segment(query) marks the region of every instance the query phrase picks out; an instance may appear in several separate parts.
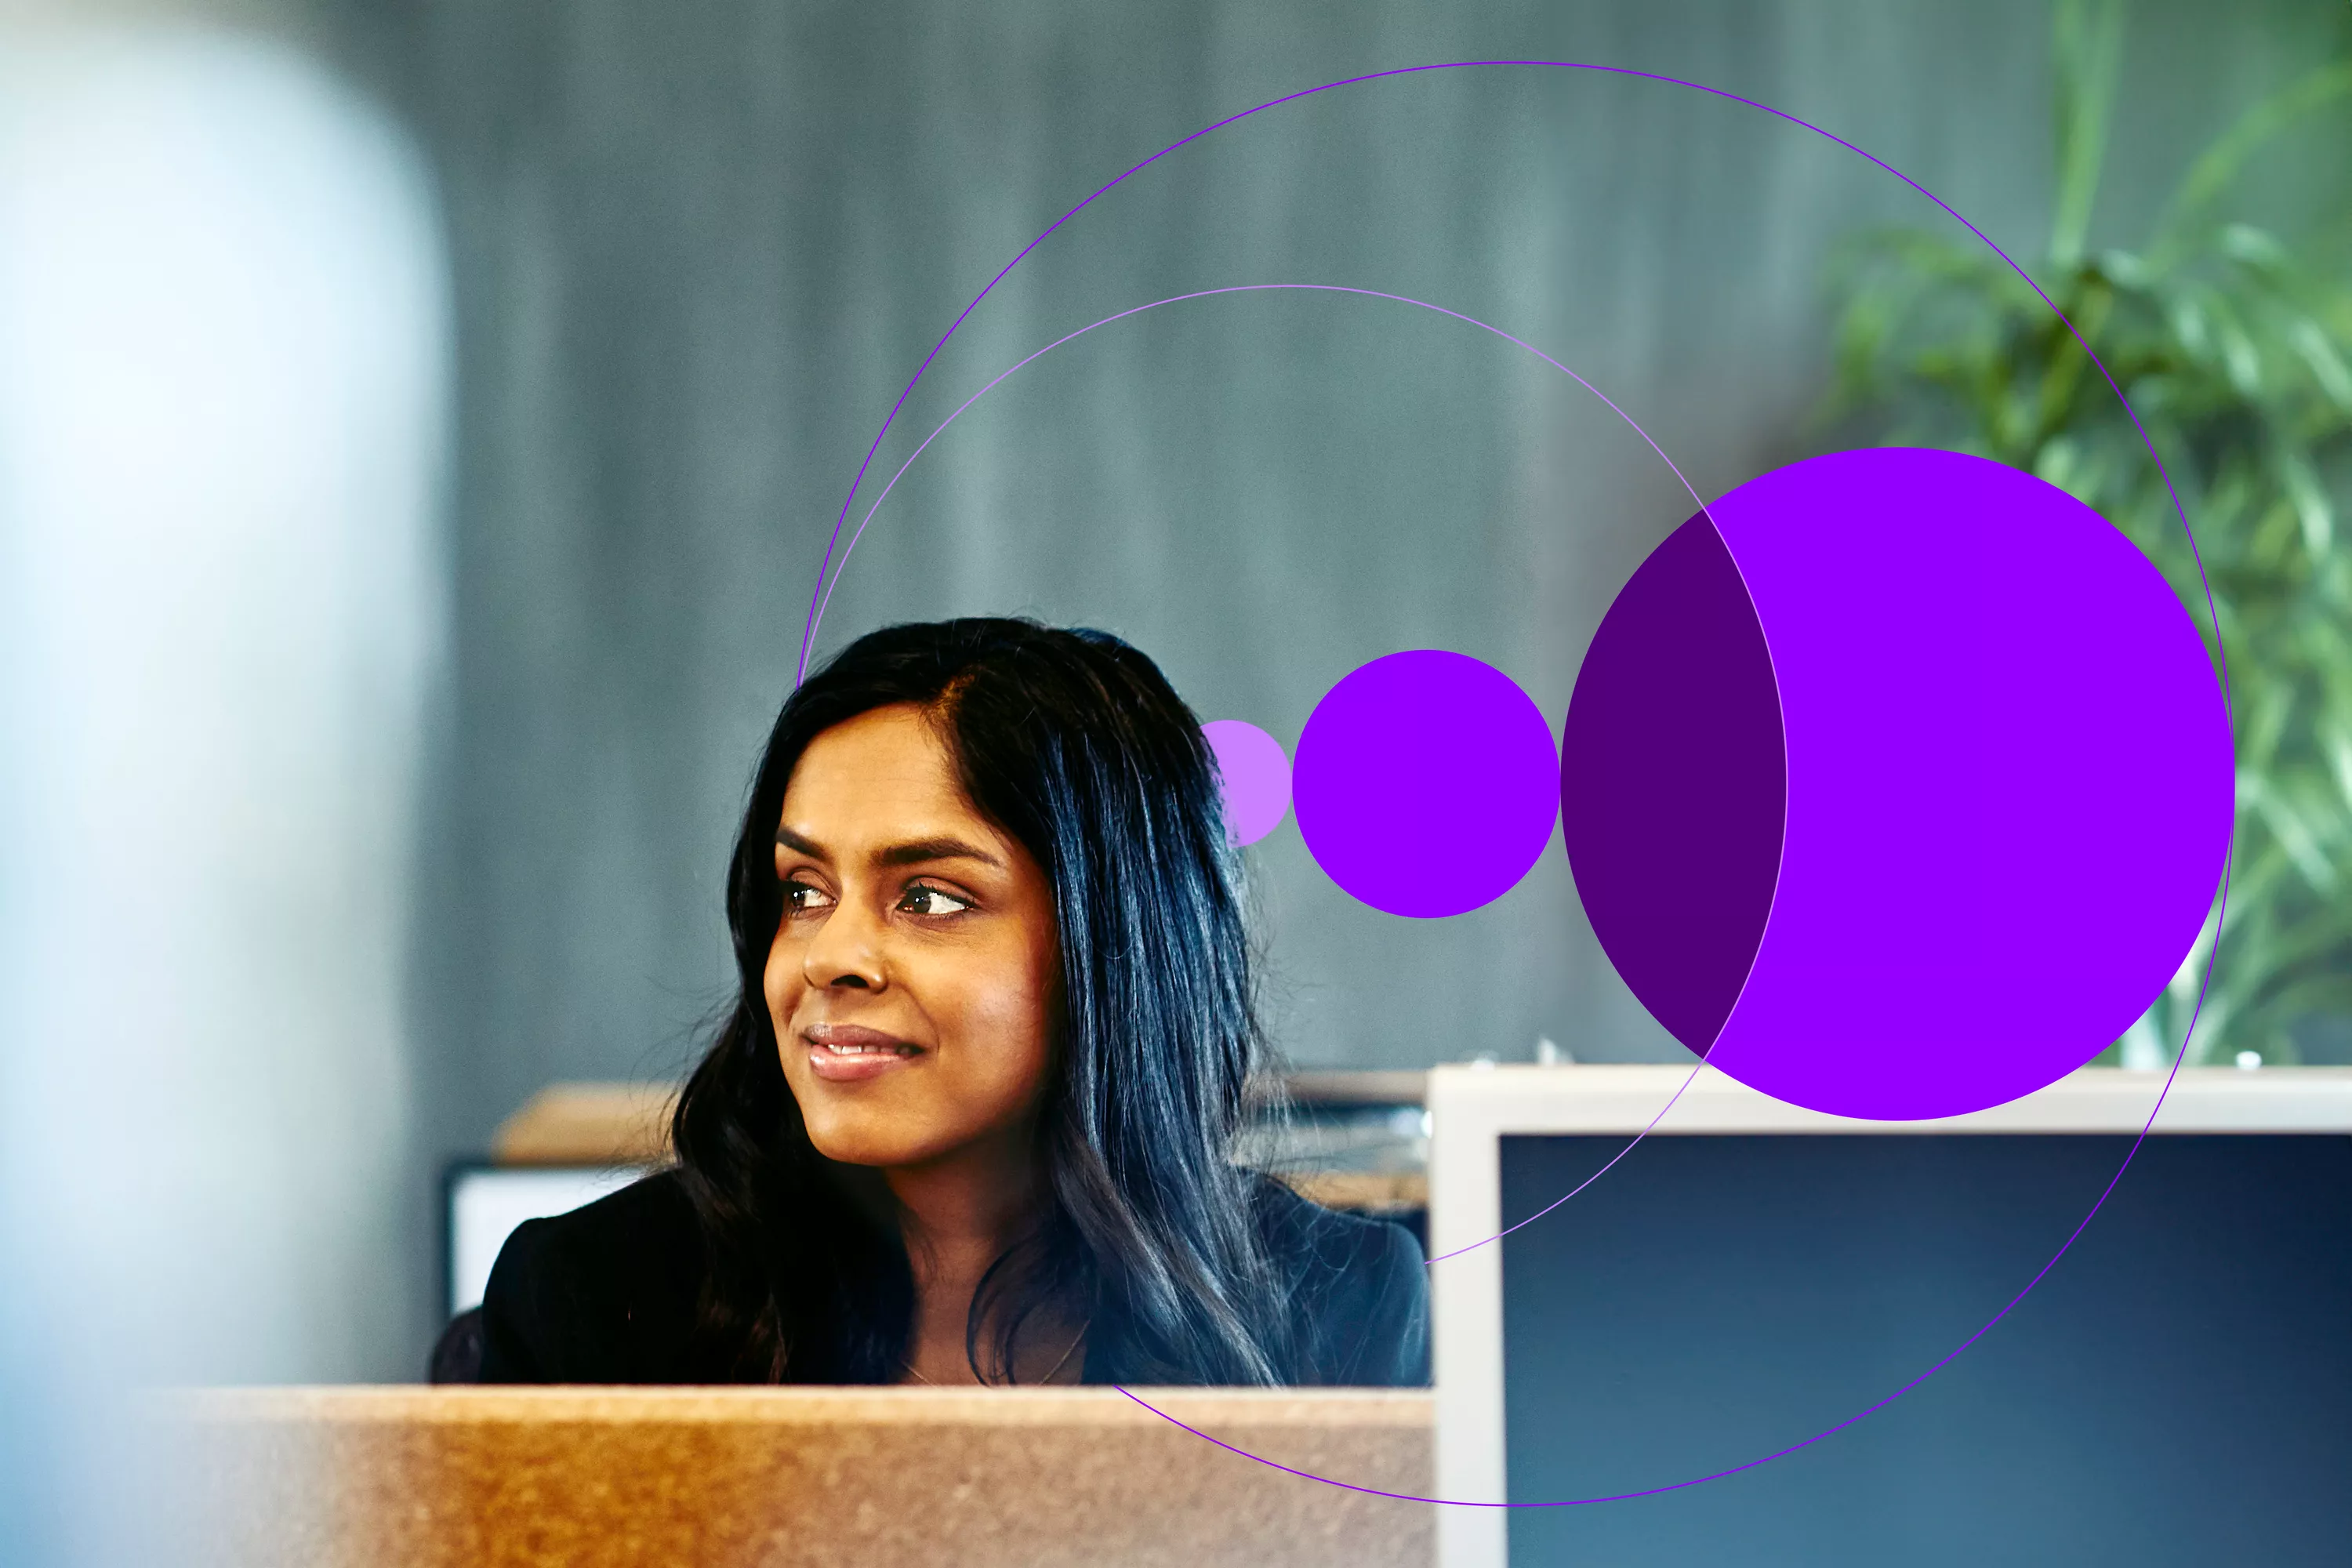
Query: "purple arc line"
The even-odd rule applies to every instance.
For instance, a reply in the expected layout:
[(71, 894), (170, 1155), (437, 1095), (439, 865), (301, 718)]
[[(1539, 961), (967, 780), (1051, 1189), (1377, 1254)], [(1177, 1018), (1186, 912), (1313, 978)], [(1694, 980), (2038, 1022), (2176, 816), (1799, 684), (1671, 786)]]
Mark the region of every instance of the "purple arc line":
[(1542, 1218), (1584, 1191), (1626, 1156), (1657, 1127), (1706, 1065), (1703, 1057), (1657, 1114), (1634, 1138), (1582, 1182), (1543, 1208), (1509, 1226), (1494, 1236), (1425, 1259), (1424, 1267), (1462, 1256), (1490, 1245)]
[[(1810, 1447), (1875, 1414), (1932, 1378), (2000, 1323), (2030, 1294), (2079, 1238), (2112, 1194), (2151, 1131), (2153, 1121), (2177, 1077), (2201, 1010), (2204, 984), (2210, 983), (2214, 950), (2208, 954), (2205, 980), (2184, 1041), (2147, 1121), (2096, 1202), (2047, 1263), (1990, 1320), (1925, 1371), (1878, 1401), (1842, 1421), (1766, 1456), (1711, 1473), (1639, 1490), (1574, 1499), (1537, 1501), (1478, 1501), (1423, 1497), (1363, 1487), (1299, 1470), (1226, 1443), (1181, 1422), (1150, 1405), (1123, 1385), (1115, 1385), (1122, 1394), (1181, 1428), (1236, 1455), (1288, 1474), (1347, 1490), (1401, 1500), (1442, 1506), (1494, 1509), (1549, 1509), (1630, 1501), (1693, 1488), (1756, 1469)], [(2225, 902), (2230, 867), (2225, 859), (2223, 898)]]
[[(2214, 628), (2225, 707), (2230, 698), (2226, 650), (2221, 647), (2218, 619), (2204, 563), (2171, 477), (2119, 384), (2081, 332), (2036, 280), (1976, 226), (1913, 177), (1850, 142), (1784, 110), (1706, 84), (1629, 68), (1578, 62), (1530, 60), (1472, 60), (1435, 63), (1342, 79), (1264, 102), (1193, 132), (1135, 164), (1068, 209), (995, 274), (938, 340), (900, 394), (869, 447), (830, 535), (801, 641), (794, 685), (804, 679), (823, 590), (849, 510), (892, 423), (939, 353), (970, 315), (1002, 279), (1078, 212), (1144, 168), (1199, 139), (1272, 108), (1344, 87), (1394, 77), (1451, 69), (1513, 66), (1570, 69), (1623, 76), (1686, 88), (1748, 106), (1805, 129), (1860, 156), (1917, 191), (1996, 253), (2056, 315), (2115, 392), (2160, 476), (2189, 543)], [(2222, 898), (2226, 906), (2226, 868)]]
[(1074, 331), (1036, 350), (992, 379), (948, 416), (899, 466), (869, 508), (833, 565), (831, 578), (822, 584), (808, 631), (811, 646), (834, 591), (854, 549), (890, 491), (925, 449), (979, 400), (1013, 374), (1055, 349), (1104, 326), (1168, 305), (1219, 296), (1260, 291), (1324, 292), (1357, 296), (1409, 305), (1472, 325), (1522, 350), (1570, 378), (1602, 403), (1649, 446), (1689, 493), (1701, 514), (1707, 514), (1706, 503), (1659, 445), (1626, 411), (1574, 370), (1507, 331), (1455, 310), (1405, 296), (1373, 289), (1329, 284), (1285, 282), (1239, 285), (1188, 292), (1125, 310)]
[[(898, 480), (936, 438), (989, 392), (1020, 370), (1059, 347), (1098, 328), (1166, 305), (1211, 297), (1253, 291), (1316, 291), (1360, 296), (1415, 306), (1470, 324), (1520, 348), (1570, 378), (1601, 402), (1649, 446), (1691, 495), (1701, 515), (1708, 515), (1706, 503), (1655, 440), (1622, 407), (1578, 373), (1511, 333), (1464, 313), (1409, 297), (1354, 287), (1305, 283), (1270, 283), (1235, 286), (1191, 292), (1126, 310), (1074, 331), (1036, 350), (988, 382), (952, 412), (916, 447), (890, 477), (851, 536), (823, 590), (811, 629), (812, 637), (859, 540)], [(1695, 1080), (1704, 1063), (1704, 1056), (1652, 1121), (1592, 1174), (1551, 1204), (1491, 1237), (1425, 1260), (1424, 1267), (1479, 1249), (1547, 1215), (1600, 1179), (1653, 1131)]]
[[(1738, 102), (1814, 132), (1873, 163), (1918, 192), (1995, 252), (2060, 320), (2116, 396), (2157, 469), (2192, 552), (2213, 633), (2225, 711), (2231, 697), (2228, 664), (2209, 576), (2176, 486), (2124, 391), (2084, 335), (2037, 281), (1975, 225), (1911, 176), (1848, 141), (1779, 109), (1715, 87), (1629, 68), (1556, 61), (1491, 60), (1444, 62), (1343, 79), (1267, 101), (1191, 133), (1134, 165), (1064, 214), (993, 277), (933, 347), (901, 394), (870, 447), (830, 536), (802, 639), (796, 681), (803, 678), (833, 552), (854, 499), (889, 426), (940, 350), (998, 282), (1079, 210), (1141, 169), (1210, 132), (1284, 103), (1370, 80), (1436, 70), (1510, 65), (1584, 70), (1660, 81)], [(1856, 1415), (1770, 1456), (1709, 1475), (1643, 1491), (1554, 1502), (1492, 1503), (1412, 1497), (1360, 1487), (1286, 1468), (1189, 1428), (1196, 1436), (1273, 1468), (1345, 1489), (1418, 1502), (1465, 1507), (1561, 1507), (1654, 1496), (1741, 1473), (1799, 1451), (1864, 1418), (1926, 1382), (2005, 1318), (2067, 1252), (2100, 1210), (2142, 1147), (2180, 1069), (2206, 999), (2220, 946), (2218, 936), (2208, 956), (2184, 1040), (2147, 1121), (2115, 1175), (2084, 1220), (2023, 1289), (1968, 1340), (1917, 1377)], [(2217, 930), (2224, 924), (2234, 861), (2234, 816), (2217, 911)], [(1136, 1402), (1181, 1427), (1183, 1424), (1136, 1398)]]

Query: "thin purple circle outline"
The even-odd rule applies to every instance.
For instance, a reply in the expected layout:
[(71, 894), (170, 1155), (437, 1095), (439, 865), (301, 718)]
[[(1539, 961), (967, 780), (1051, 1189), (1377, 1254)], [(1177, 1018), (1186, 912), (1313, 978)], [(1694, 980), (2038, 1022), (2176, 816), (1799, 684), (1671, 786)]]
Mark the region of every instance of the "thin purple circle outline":
[(1424, 1268), (1474, 1251), (1498, 1241), (1542, 1218), (1591, 1186), (1626, 1156), (1661, 1123), (1706, 1065), (1703, 1057), (1651, 1121), (1612, 1158), (1577, 1185), (1549, 1205), (1488, 1237), (1425, 1259)]
[[(2182, 1050), (2177, 1057), (2156, 1105), (2125, 1159), (2091, 1209), (2050, 1259), (2000, 1310), (1944, 1357), (1884, 1398), (1840, 1422), (1769, 1455), (1712, 1473), (1640, 1490), (1570, 1500), (1491, 1502), (1428, 1498), (1367, 1488), (1298, 1470), (1240, 1448), (1192, 1427), (1150, 1405), (1123, 1385), (1115, 1385), (1124, 1396), (1193, 1435), (1237, 1455), (1286, 1473), (1343, 1489), (1401, 1500), (1444, 1506), (1496, 1509), (1534, 1509), (1564, 1508), (1633, 1500), (1693, 1488), (1756, 1469), (1815, 1445), (1886, 1407), (1937, 1373), (2005, 1319), (2046, 1276), (2082, 1235), (2113, 1193), (2152, 1130), (2153, 1121), (2185, 1058), (2187, 1037)], [(2200, 999), (2188, 1028), (2192, 1035), (2203, 998), (2201, 985)], [(2228, 868), (2225, 860), (2223, 898), (2227, 896)], [(2207, 971), (2209, 980), (2212, 959), (2209, 952)]]
[(1626, 411), (1573, 369), (1509, 332), (1465, 313), (1410, 297), (1367, 289), (1330, 284), (1286, 282), (1236, 285), (1188, 292), (1125, 310), (1073, 331), (1038, 349), (989, 381), (946, 417), (904, 460), (877, 495), (834, 564), (831, 578), (822, 585), (809, 633), (812, 643), (825, 608), (853, 551), (891, 490), (925, 449), (971, 406), (1006, 379), (1050, 352), (1102, 327), (1165, 306), (1217, 296), (1262, 291), (1323, 292), (1359, 296), (1414, 306), (1476, 327), (1519, 348), (1570, 378), (1607, 406), (1659, 457), (1714, 526), (1707, 506), (1686, 477), (1643, 428)]
[[(998, 374), (960, 405), (908, 455), (879, 492), (845, 545), (821, 595), (812, 636), (857, 543), (897, 483), (933, 441), (983, 396), (1013, 374), (1058, 347), (1108, 324), (1164, 306), (1213, 296), (1256, 291), (1314, 291), (1357, 295), (1412, 305), (1475, 326), (1518, 347), (1572, 379), (1599, 400), (1637, 434), (1672, 471), (1713, 527), (1711, 513), (1685, 476), (1632, 416), (1575, 371), (1517, 337), (1465, 313), (1405, 296), (1346, 286), (1302, 283), (1270, 283), (1223, 287), (1171, 297), (1118, 312), (1057, 338)], [(1425, 1267), (1479, 1249), (1541, 1218), (1588, 1188), (1629, 1154), (1655, 1128), (1692, 1084), (1705, 1064), (1704, 1056), (1652, 1121), (1598, 1170), (1550, 1205), (1486, 1238), (1424, 1260)]]
[[(1707, 85), (1628, 68), (1559, 61), (1491, 60), (1444, 62), (1344, 79), (1273, 100), (1194, 132), (1133, 166), (1065, 213), (994, 276), (937, 342), (908, 383), (869, 447), (830, 537), (803, 637), (795, 684), (804, 678), (815, 616), (834, 551), (853, 500), (892, 421), (942, 347), (1000, 280), (1078, 211), (1146, 166), (1210, 132), (1280, 104), (1360, 82), (1435, 70), (1509, 65), (1578, 69), (1643, 79), (1681, 86), (1744, 104), (1812, 132), (1874, 163), (1920, 193), (1995, 252), (2060, 320), (2115, 393), (2162, 480), (2191, 550), (2214, 635), (2219, 679), (2226, 711), (2231, 700), (2226, 650), (2222, 642), (2210, 580), (2177, 488), (2122, 388), (2082, 333), (2035, 279), (1983, 232), (1917, 181), (1850, 142), (1783, 110)], [(1776, 1454), (1713, 1474), (1643, 1491), (1553, 1502), (1488, 1503), (1412, 1497), (1352, 1485), (1286, 1468), (1198, 1432), (1120, 1389), (1131, 1400), (1206, 1441), (1286, 1473), (1358, 1492), (1438, 1505), (1496, 1508), (1574, 1506), (1658, 1495), (1735, 1475), (1795, 1453), (1874, 1414), (1934, 1375), (2008, 1315), (2071, 1248), (2116, 1188), (2146, 1140), (2180, 1069), (2207, 996), (2220, 946), (2218, 934), (2200, 977), (2198, 997), (2181, 1046), (2147, 1121), (2116, 1174), (2084, 1218), (2048, 1262), (1999, 1313), (1940, 1361), (1878, 1403)], [(2217, 928), (2224, 924), (2234, 859), (2234, 815), (2217, 908)]]
[[(2214, 628), (2225, 706), (2230, 699), (2226, 650), (2221, 647), (2218, 617), (2204, 565), (2173, 480), (2120, 386), (2080, 331), (2035, 279), (1977, 226), (1935, 194), (1890, 163), (1828, 131), (1779, 109), (1706, 84), (1624, 67), (1541, 60), (1474, 60), (1433, 63), (1343, 79), (1275, 99), (1196, 131), (1136, 163), (1060, 216), (992, 278), (934, 345), (898, 398), (868, 449), (830, 535), (802, 638), (794, 686), (805, 678), (819, 597), (851, 505), (888, 429), (937, 355), (997, 283), (1078, 212), (1144, 168), (1196, 140), (1269, 109), (1344, 87), (1388, 78), (1441, 70), (1509, 66), (1572, 69), (1624, 76), (1684, 87), (1743, 104), (1814, 132), (1874, 164), (1916, 189), (1995, 252), (2056, 315), (2115, 392), (2162, 479), (2189, 542)], [(2226, 903), (2228, 878), (2226, 861), (2222, 897)]]

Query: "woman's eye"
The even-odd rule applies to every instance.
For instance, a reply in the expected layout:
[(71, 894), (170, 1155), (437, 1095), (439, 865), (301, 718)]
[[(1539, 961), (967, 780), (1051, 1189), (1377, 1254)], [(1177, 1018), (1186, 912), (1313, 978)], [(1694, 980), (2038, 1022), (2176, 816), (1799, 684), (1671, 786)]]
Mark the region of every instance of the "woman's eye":
[(903, 912), (918, 915), (945, 915), (961, 912), (974, 907), (970, 901), (939, 889), (920, 884), (908, 888), (898, 906)]
[(789, 879), (783, 885), (783, 894), (786, 910), (794, 913), (804, 913), (830, 907), (832, 900), (830, 897), (813, 885), (795, 879)]

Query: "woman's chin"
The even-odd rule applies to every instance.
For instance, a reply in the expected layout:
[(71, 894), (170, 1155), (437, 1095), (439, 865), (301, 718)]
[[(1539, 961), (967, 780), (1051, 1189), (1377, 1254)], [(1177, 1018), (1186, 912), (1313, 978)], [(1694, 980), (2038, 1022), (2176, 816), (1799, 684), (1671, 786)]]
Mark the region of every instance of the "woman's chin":
[(1029, 1147), (1028, 1121), (1018, 1106), (992, 1110), (984, 1094), (926, 1092), (934, 1086), (901, 1080), (848, 1085), (814, 1079), (791, 1082), (810, 1142), (823, 1157), (838, 1163), (882, 1168), (910, 1168), (935, 1165), (968, 1153), (1008, 1144)]
[(897, 1127), (865, 1125), (848, 1119), (806, 1118), (811, 1143), (823, 1157), (836, 1163), (882, 1168), (919, 1164), (935, 1156), (937, 1151), (924, 1141), (908, 1139), (903, 1124)]

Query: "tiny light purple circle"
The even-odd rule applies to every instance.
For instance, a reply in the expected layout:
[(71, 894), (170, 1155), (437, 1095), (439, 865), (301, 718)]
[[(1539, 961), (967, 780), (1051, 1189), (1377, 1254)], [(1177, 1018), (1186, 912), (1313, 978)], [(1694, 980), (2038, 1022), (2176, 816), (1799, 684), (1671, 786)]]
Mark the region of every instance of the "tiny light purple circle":
[(1445, 918), (1484, 906), (1513, 887), (1549, 847), (1559, 809), (1557, 749), (1549, 721), (1531, 699), (1505, 674), (1473, 658), (1444, 650), (1410, 650), (1372, 660), (1344, 678), (1320, 700), (1299, 737), (1293, 783), (1293, 807), (1310, 851), (1325, 873), (1357, 900), (1386, 912), (1420, 919)]
[(1291, 806), (1291, 764), (1278, 742), (1262, 729), (1241, 720), (1218, 720), (1204, 724), (1202, 730), (1216, 758), (1221, 775), (1227, 840), (1237, 847), (1259, 841), (1277, 827)]

